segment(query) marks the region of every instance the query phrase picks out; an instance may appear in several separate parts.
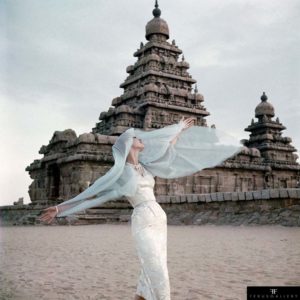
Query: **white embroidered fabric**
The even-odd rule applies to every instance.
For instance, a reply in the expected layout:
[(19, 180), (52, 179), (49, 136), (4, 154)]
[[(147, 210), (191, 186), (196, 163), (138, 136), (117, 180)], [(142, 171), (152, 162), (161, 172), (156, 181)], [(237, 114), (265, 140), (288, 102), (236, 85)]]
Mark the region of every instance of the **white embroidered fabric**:
[(127, 198), (134, 208), (131, 218), (131, 230), (139, 260), (141, 265), (136, 292), (138, 295), (143, 297), (147, 300), (170, 300), (170, 284), (167, 263), (167, 215), (156, 200), (153, 189), (155, 181), (151, 173), (145, 169), (140, 173), (137, 169), (138, 175), (138, 183), (135, 195)]

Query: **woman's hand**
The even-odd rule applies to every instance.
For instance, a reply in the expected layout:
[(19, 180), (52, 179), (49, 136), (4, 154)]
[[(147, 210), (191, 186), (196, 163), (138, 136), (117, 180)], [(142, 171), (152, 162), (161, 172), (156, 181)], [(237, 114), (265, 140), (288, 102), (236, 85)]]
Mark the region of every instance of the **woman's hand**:
[(49, 224), (52, 222), (56, 215), (57, 215), (58, 211), (56, 206), (52, 206), (52, 207), (47, 208), (43, 210), (45, 212), (42, 215), (37, 218), (40, 221), (45, 222)]
[(194, 125), (194, 121), (197, 119), (194, 117), (190, 117), (186, 119), (185, 120), (183, 116), (180, 121), (181, 122), (185, 123), (184, 124), (184, 126), (183, 130), (185, 130), (190, 127)]
[[(184, 123), (184, 126), (182, 130), (185, 130), (190, 127), (194, 125), (194, 120), (196, 120), (196, 118), (192, 117), (190, 117), (186, 119), (185, 120), (183, 116), (180, 121)], [(173, 145), (175, 145), (180, 134), (179, 132), (173, 139), (170, 143)]]

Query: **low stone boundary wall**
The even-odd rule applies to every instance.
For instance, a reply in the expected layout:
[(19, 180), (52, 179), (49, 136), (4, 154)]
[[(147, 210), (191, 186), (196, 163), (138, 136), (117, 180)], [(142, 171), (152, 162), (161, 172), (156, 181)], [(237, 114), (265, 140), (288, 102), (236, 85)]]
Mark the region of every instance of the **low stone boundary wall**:
[(59, 204), (61, 201), (42, 201), (38, 204), (34, 203), (13, 205), (0, 206), (0, 226), (13, 225), (34, 225), (36, 222), (36, 217), (40, 214), (42, 210), (50, 206)]
[(194, 194), (176, 195), (172, 195), (158, 196), (156, 200), (160, 203), (183, 203), (187, 202), (191, 203), (196, 202), (202, 202), (225, 201), (235, 201), (269, 199), (284, 199), (288, 198), (293, 199), (300, 199), (300, 188), (288, 188), (286, 189), (267, 189), (254, 191), (238, 192), (220, 192), (204, 194)]
[[(222, 192), (206, 194), (194, 194), (158, 196), (157, 200), (165, 211), (168, 217), (168, 224), (178, 225), (183, 224), (192, 224), (196, 225), (209, 224), (223, 225), (221, 224), (235, 225), (276, 224), (286, 226), (300, 226), (300, 188), (288, 188), (286, 189), (275, 189), (241, 192)], [(44, 203), (34, 204), (0, 206), (0, 226), (13, 225), (35, 225), (37, 215), (39, 215), (42, 209), (60, 203), (53, 201), (48, 201)], [(63, 220), (57, 224), (73, 224), (71, 225), (103, 223), (108, 218), (109, 220), (130, 221), (130, 216), (133, 209), (127, 200), (125, 201), (109, 201), (100, 207), (104, 209), (94, 209), (94, 215), (98, 215), (98, 217), (90, 217), (83, 221), (84, 211), (76, 216), (81, 215), (81, 220), (76, 220), (71, 222)], [(105, 217), (109, 214), (102, 214), (105, 208), (110, 213), (110, 217)], [(115, 213), (110, 211), (115, 209)]]
[(215, 224), (219, 225), (224, 224), (232, 225), (269, 224), (276, 224), (286, 226), (300, 226), (300, 189), (291, 188), (289, 189), (278, 189), (254, 191), (242, 192), (223, 192), (207, 194), (193, 194), (170, 196), (159, 196), (157, 200), (166, 212), (168, 216), (168, 224), (193, 224), (197, 225), (204, 224)]

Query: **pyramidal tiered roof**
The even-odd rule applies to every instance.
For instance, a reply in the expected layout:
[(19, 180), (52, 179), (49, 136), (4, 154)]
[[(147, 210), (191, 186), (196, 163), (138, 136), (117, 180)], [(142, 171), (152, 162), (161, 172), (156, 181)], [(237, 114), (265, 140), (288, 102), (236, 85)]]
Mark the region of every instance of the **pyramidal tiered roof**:
[(113, 99), (112, 104), (108, 111), (100, 113), (99, 121), (92, 130), (93, 133), (99, 133), (107, 135), (119, 135), (127, 129), (131, 127), (149, 130), (166, 126), (178, 122), (181, 116), (192, 116), (197, 118), (197, 126), (207, 126), (205, 118), (209, 113), (202, 104), (204, 100), (203, 96), (198, 93), (197, 86), (193, 89), (192, 86), (196, 82), (188, 72), (189, 64), (185, 59), (183, 55), (179, 58), (182, 52), (175, 43), (175, 39), (168, 43), (169, 35), (169, 30), (167, 22), (160, 17), (161, 12), (156, 1), (152, 19), (146, 24), (146, 43), (141, 42), (140, 47), (133, 55), (137, 58), (136, 63), (127, 67), (126, 71), (129, 75), (120, 86), (124, 91), (122, 95)]
[(293, 153), (297, 151), (297, 149), (291, 145), (292, 139), (289, 137), (282, 137), (282, 130), (287, 128), (280, 123), (278, 116), (275, 120), (271, 120), (275, 115), (273, 106), (269, 101), (264, 91), (261, 99), (261, 103), (258, 104), (255, 109), (255, 117), (259, 120), (256, 122), (252, 118), (251, 124), (244, 130), (251, 132), (249, 140), (244, 140), (244, 145), (251, 148), (255, 148), (259, 149), (262, 157), (264, 157), (264, 161), (272, 164), (281, 165), (281, 164), (288, 165), (299, 165), (297, 162), (298, 155)]

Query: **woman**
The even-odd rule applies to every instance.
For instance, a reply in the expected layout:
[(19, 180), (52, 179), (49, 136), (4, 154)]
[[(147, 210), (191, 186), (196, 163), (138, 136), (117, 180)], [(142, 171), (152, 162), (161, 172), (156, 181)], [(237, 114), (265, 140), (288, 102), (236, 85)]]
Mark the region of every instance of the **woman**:
[(239, 152), (242, 148), (238, 142), (227, 134), (213, 128), (193, 126), (194, 118), (182, 118), (178, 124), (170, 125), (158, 130), (146, 131), (130, 128), (118, 137), (113, 147), (114, 165), (105, 175), (99, 178), (87, 189), (75, 197), (56, 206), (47, 208), (39, 220), (51, 223), (54, 218), (66, 216), (87, 208), (93, 207), (125, 195), (134, 208), (131, 218), (131, 230), (141, 267), (139, 278), (136, 291), (135, 300), (141, 299), (152, 300), (170, 300), (170, 287), (167, 263), (167, 219), (166, 214), (156, 200), (153, 190), (155, 182), (154, 176), (165, 178), (175, 178), (190, 175), (206, 167), (214, 166), (230, 156)]

